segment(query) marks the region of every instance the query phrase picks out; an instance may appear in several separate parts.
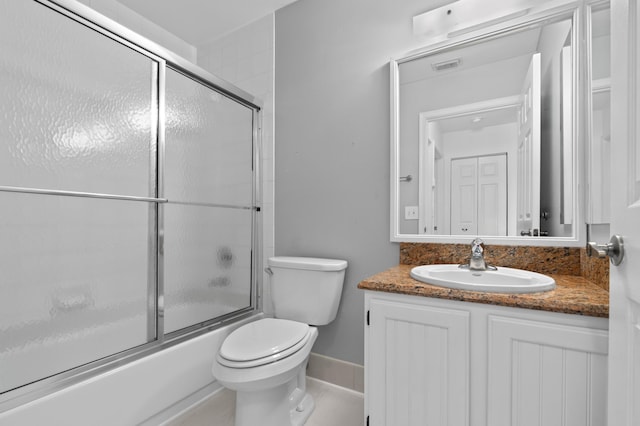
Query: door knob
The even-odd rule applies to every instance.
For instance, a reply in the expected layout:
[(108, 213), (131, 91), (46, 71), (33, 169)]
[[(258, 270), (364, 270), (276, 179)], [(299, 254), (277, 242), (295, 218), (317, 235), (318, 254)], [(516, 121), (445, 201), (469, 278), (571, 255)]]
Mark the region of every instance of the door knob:
[(624, 245), (622, 236), (617, 235), (613, 235), (608, 244), (598, 244), (594, 242), (588, 242), (587, 249), (587, 255), (591, 257), (594, 256), (599, 258), (603, 258), (609, 256), (611, 263), (616, 266), (620, 264), (624, 257)]

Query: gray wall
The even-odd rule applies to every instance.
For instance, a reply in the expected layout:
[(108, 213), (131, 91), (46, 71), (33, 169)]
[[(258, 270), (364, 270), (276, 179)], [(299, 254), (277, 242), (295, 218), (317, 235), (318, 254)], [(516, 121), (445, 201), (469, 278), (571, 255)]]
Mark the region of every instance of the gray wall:
[(398, 263), (399, 252), (397, 244), (389, 243), (389, 156), (390, 110), (388, 62), (391, 57), (399, 57), (424, 44), (412, 35), (412, 17), (426, 10), (428, 1), (420, 0), (301, 0), (275, 13), (275, 251), (277, 255), (322, 256), (347, 259), (349, 263), (341, 305), (337, 318), (332, 324), (322, 327), (314, 352), (363, 365), (363, 291), (356, 288), (359, 281)]

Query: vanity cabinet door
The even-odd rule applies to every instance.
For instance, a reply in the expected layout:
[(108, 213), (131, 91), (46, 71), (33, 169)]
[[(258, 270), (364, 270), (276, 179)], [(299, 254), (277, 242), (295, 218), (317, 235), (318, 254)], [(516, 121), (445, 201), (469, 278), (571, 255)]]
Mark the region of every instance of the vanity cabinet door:
[(535, 321), (488, 315), (488, 330), (488, 424), (494, 426), (556, 425), (578, 426), (606, 425), (608, 331), (539, 321)]
[(369, 305), (367, 385), (370, 426), (408, 426), (412, 425), (429, 426), (456, 426), (469, 424), (469, 311), (377, 299), (372, 298)]

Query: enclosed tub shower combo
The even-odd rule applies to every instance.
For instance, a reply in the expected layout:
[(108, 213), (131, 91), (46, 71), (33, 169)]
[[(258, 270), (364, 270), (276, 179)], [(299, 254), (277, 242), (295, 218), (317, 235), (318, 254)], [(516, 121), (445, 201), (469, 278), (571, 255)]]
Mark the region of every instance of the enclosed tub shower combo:
[(77, 3), (69, 1), (0, 1), (0, 92), (0, 271), (0, 413), (132, 360), (138, 359), (227, 323), (258, 312), (257, 271), (261, 271), (260, 250), (259, 136), (260, 104), (252, 96)]

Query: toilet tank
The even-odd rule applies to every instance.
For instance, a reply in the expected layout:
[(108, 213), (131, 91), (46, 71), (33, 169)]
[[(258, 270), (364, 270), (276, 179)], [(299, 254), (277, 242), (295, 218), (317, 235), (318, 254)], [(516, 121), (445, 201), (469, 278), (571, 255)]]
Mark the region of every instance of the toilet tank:
[(271, 274), (271, 294), (275, 317), (302, 322), (312, 325), (326, 325), (335, 319), (339, 305), (341, 297), (347, 261), (342, 260), (302, 257), (272, 257), (267, 260)]

